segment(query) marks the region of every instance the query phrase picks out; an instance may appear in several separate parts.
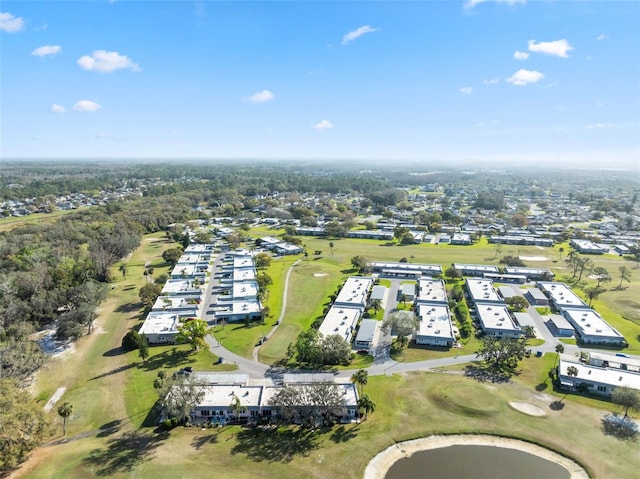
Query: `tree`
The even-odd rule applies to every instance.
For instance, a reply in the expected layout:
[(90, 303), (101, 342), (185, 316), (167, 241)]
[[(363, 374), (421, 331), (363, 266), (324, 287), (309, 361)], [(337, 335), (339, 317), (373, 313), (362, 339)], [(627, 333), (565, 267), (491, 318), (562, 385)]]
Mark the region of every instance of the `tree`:
[(381, 300), (376, 298), (377, 299), (372, 300), (371, 304), (374, 309), (376, 313), (381, 309), (382, 304)]
[(332, 241), (330, 241), (329, 244), (331, 254), (333, 257), (334, 251), (334, 242)]
[(273, 284), (273, 280), (270, 275), (269, 275), (265, 272), (259, 272), (256, 277), (256, 282), (257, 280), (259, 290), (264, 293), (266, 293), (268, 286), (272, 285)]
[(32, 450), (39, 446), (50, 434), (50, 426), (49, 419), (42, 409), (42, 404), (38, 404), (27, 391), (19, 388), (14, 379), (0, 379), (0, 472), (8, 471), (22, 462)]
[(299, 421), (304, 426), (311, 427), (315, 426), (317, 419), (321, 417), (324, 422), (330, 422), (334, 419), (345, 415), (344, 396), (338, 385), (331, 383), (319, 383), (296, 386), (284, 386), (272, 397), (270, 404), (277, 407), (283, 419), (287, 422)]
[(495, 368), (499, 370), (504, 370), (511, 372), (515, 370), (519, 362), (526, 356), (527, 352), (525, 347), (526, 343), (524, 339), (520, 339), (503, 337), (486, 336), (482, 338), (480, 348), (476, 354), (488, 362)]
[(513, 296), (505, 299), (505, 303), (509, 306), (509, 309), (513, 311), (524, 311), (529, 305), (528, 301), (522, 296), (516, 295), (518, 296)]
[(559, 247), (559, 260), (562, 260), (562, 255), (564, 251), (564, 247)]
[(536, 336), (535, 328), (531, 325), (527, 325), (522, 328), (525, 336), (525, 338), (529, 339), (531, 338), (535, 338)]
[(588, 304), (590, 308), (592, 306), (592, 302), (593, 300), (598, 298), (600, 294), (605, 293), (606, 289), (599, 287), (595, 286), (597, 287), (588, 287), (584, 289), (585, 294), (589, 300)]
[(590, 258), (578, 257), (576, 258), (578, 275), (577, 282), (580, 282), (585, 271), (590, 271), (593, 267), (593, 262)]
[(460, 270), (456, 269), (454, 265), (452, 265), (445, 269), (444, 273), (445, 277), (446, 277), (452, 280), (461, 278), (462, 277), (462, 273)]
[(363, 272), (367, 270), (368, 269), (370, 264), (369, 261), (365, 258), (361, 256), (355, 256), (351, 258), (351, 263), (355, 270), (359, 272)]
[(567, 375), (571, 377), (576, 377), (578, 376), (579, 370), (574, 366), (568, 366), (567, 369)]
[(612, 402), (616, 403), (624, 408), (624, 415), (623, 419), (627, 418), (629, 410), (640, 410), (640, 391), (627, 387), (618, 386), (613, 391), (611, 397)]
[(193, 376), (179, 376), (174, 379), (166, 379), (162, 385), (158, 390), (160, 399), (160, 404), (164, 412), (170, 417), (176, 417), (180, 422), (188, 418), (190, 413), (196, 405), (202, 401), (205, 393), (205, 386), (197, 381)]
[(123, 338), (121, 344), (121, 348), (126, 352), (134, 350), (139, 348), (141, 343), (140, 336), (136, 330), (130, 330)]
[(564, 345), (560, 343), (559, 343), (555, 345), (555, 350), (557, 354), (557, 362), (559, 362), (559, 356), (564, 353), (565, 349)]
[(412, 311), (397, 311), (390, 314), (383, 322), (381, 329), (386, 335), (390, 332), (396, 334), (401, 342), (404, 342), (404, 338), (412, 334), (416, 329), (418, 325), (418, 320)]
[(518, 256), (508, 255), (500, 259), (500, 264), (504, 264), (511, 267), (525, 267), (526, 265)]
[(620, 282), (618, 288), (618, 289), (622, 289), (622, 285), (623, 281), (629, 282), (630, 284), (631, 280), (631, 271), (628, 267), (624, 266), (620, 266), (618, 269), (620, 278)]
[(262, 252), (264, 253), (260, 253), (255, 256), (255, 261), (256, 267), (260, 269), (264, 269), (269, 267), (272, 261), (272, 258), (270, 254), (266, 253)]
[(58, 415), (63, 418), (63, 435), (66, 435), (66, 421), (67, 419), (71, 414), (73, 410), (73, 406), (72, 404), (68, 402), (64, 402), (64, 403), (60, 405), (57, 409)]
[(369, 413), (373, 413), (375, 411), (376, 405), (369, 397), (368, 395), (364, 394), (358, 400), (358, 406), (359, 410), (364, 412), (364, 419), (366, 420)]
[(243, 412), (244, 409), (241, 404), (240, 398), (234, 393), (233, 396), (232, 401), (230, 404), (229, 409), (233, 412), (235, 417), (239, 419), (239, 415)]
[(139, 296), (144, 305), (148, 308), (151, 308), (162, 291), (162, 288), (159, 284), (149, 283), (142, 287), (139, 292)]
[(206, 321), (198, 319), (193, 319), (187, 321), (178, 327), (178, 331), (175, 337), (176, 342), (190, 344), (195, 352), (201, 347), (205, 346), (205, 342), (204, 339), (211, 331)]
[(598, 266), (592, 269), (592, 274), (596, 277), (597, 283), (596, 288), (600, 287), (601, 283), (605, 283), (609, 282), (613, 279), (610, 274), (606, 268)]
[(351, 377), (351, 381), (357, 386), (361, 395), (362, 395), (364, 388), (368, 381), (368, 372), (364, 369), (360, 369), (354, 373)]
[(143, 334), (139, 336), (139, 357), (143, 360), (141, 361), (146, 362), (147, 358), (148, 358), (150, 353), (149, 350), (149, 345), (146, 336)]
[(162, 253), (162, 257), (165, 262), (171, 266), (175, 266), (175, 265), (183, 254), (183, 250), (180, 248), (171, 248), (166, 250)]
[(118, 270), (122, 273), (123, 279), (126, 280), (126, 276), (128, 271), (128, 265), (125, 263), (121, 263), (119, 266)]

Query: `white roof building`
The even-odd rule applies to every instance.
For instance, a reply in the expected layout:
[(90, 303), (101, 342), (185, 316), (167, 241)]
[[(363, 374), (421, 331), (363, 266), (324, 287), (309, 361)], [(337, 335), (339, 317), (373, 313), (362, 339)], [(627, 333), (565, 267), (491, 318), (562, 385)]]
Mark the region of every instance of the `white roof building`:
[(563, 315), (574, 327), (577, 334), (582, 342), (593, 344), (625, 344), (625, 338), (615, 329), (611, 326), (594, 310), (587, 308), (563, 308)]
[(348, 342), (350, 342), (354, 331), (361, 316), (361, 310), (359, 309), (337, 306), (335, 305), (330, 308), (318, 330), (324, 337), (331, 335), (337, 334)]
[(367, 277), (353, 276), (348, 278), (339, 293), (334, 303), (334, 306), (344, 306), (364, 310), (367, 302), (369, 292), (373, 284), (373, 277)]
[(466, 281), (467, 290), (472, 300), (475, 304), (482, 303), (504, 303), (503, 299), (493, 285), (493, 281), (489, 279), (479, 278), (468, 278)]
[(150, 344), (170, 344), (174, 343), (178, 328), (181, 324), (181, 316), (176, 313), (155, 312), (151, 311), (148, 315), (140, 329), (138, 334), (144, 334)]
[(476, 309), (477, 315), (483, 330), (486, 334), (492, 336), (518, 338), (524, 334), (511, 316), (505, 305), (489, 304), (477, 304)]
[[(632, 371), (617, 368), (597, 366), (580, 362), (572, 356), (565, 355), (561, 355), (558, 368), (558, 374), (560, 383), (562, 387), (572, 390), (578, 389), (580, 384), (586, 384), (588, 388), (589, 392), (606, 396), (610, 396), (613, 391), (616, 387), (625, 387), (640, 390), (640, 373)], [(571, 366), (578, 372), (576, 376), (567, 374)]]
[(417, 315), (419, 320), (418, 327), (415, 338), (417, 344), (423, 344), (437, 346), (452, 347), (455, 341), (455, 334), (448, 305), (426, 304), (420, 303), (417, 307)]
[(564, 283), (556, 282), (543, 282), (541, 281), (536, 284), (549, 298), (557, 309), (562, 312), (566, 308), (588, 308), (587, 304), (574, 293), (571, 288)]
[(448, 303), (448, 300), (444, 281), (424, 278), (418, 279), (417, 287), (416, 302), (419, 303)]
[(193, 281), (188, 279), (169, 279), (165, 284), (163, 288), (161, 293), (168, 296), (175, 295), (186, 295), (188, 296), (201, 295), (202, 292), (199, 286), (193, 286)]

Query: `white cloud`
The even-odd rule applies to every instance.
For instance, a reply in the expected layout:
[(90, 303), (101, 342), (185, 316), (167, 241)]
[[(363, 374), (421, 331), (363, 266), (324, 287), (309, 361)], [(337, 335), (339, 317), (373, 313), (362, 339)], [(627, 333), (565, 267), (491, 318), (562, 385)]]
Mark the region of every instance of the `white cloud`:
[(16, 17), (12, 14), (7, 12), (0, 12), (0, 30), (9, 33), (13, 33), (18, 32), (24, 29), (24, 20), (20, 17)]
[(88, 100), (82, 100), (75, 103), (73, 107), (74, 110), (82, 112), (94, 112), (99, 110), (102, 106), (95, 102)]
[(593, 129), (598, 128), (596, 129), (606, 128), (610, 128), (614, 126), (612, 124), (598, 123), (596, 124), (587, 125), (588, 130), (589, 129)]
[(343, 45), (345, 45), (359, 37), (365, 34), (375, 32), (378, 30), (368, 25), (365, 25), (344, 35), (342, 42)]
[(568, 52), (574, 49), (573, 48), (566, 39), (559, 40), (548, 42), (541, 42), (537, 43), (533, 40), (528, 41), (528, 51), (542, 53), (546, 55), (557, 56), (563, 58), (569, 58)]
[(62, 114), (66, 112), (66, 108), (61, 105), (57, 104), (53, 104), (50, 109), (51, 112), (54, 113), (58, 114)]
[(57, 45), (46, 45), (37, 48), (32, 51), (30, 55), (41, 57), (49, 55), (55, 55), (61, 51), (61, 46)]
[(513, 57), (517, 60), (525, 60), (529, 58), (530, 54), (525, 52), (517, 51), (515, 51)]
[(471, 9), (477, 5), (483, 3), (491, 2), (492, 1), (496, 3), (504, 3), (510, 5), (521, 4), (525, 4), (527, 0), (468, 0), (465, 4), (465, 9)]
[(244, 100), (253, 103), (261, 103), (273, 100), (275, 97), (271, 91), (267, 90), (263, 90), (255, 93), (249, 97), (245, 97)]
[(493, 85), (498, 83), (501, 81), (500, 77), (495, 77), (497, 78), (488, 79), (483, 81), (484, 84), (487, 85)]
[(596, 37), (596, 40), (601, 41), (609, 38), (607, 34), (602, 33)]
[(543, 74), (537, 71), (528, 70), (524, 69), (521, 69), (516, 72), (510, 77), (505, 80), (514, 85), (520, 86), (524, 86), (530, 83), (535, 83), (541, 80), (544, 76)]
[(323, 119), (323, 120), (313, 126), (313, 128), (320, 131), (334, 128), (334, 125), (329, 121), (325, 119)]
[(140, 67), (129, 58), (116, 52), (111, 52), (103, 50), (96, 50), (90, 55), (83, 56), (77, 60), (79, 66), (86, 70), (92, 71), (96, 71), (100, 73), (109, 73), (121, 69), (129, 69), (132, 71), (140, 71)]
[(459, 89), (459, 92), (463, 94), (468, 95), (472, 94), (473, 90), (473, 88), (471, 87), (464, 87)]

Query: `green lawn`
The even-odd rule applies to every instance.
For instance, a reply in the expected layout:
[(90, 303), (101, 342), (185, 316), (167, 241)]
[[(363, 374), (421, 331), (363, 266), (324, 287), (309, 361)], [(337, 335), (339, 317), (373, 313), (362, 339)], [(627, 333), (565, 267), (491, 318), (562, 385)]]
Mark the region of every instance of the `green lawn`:
[[(209, 477), (213, 470), (219, 478), (292, 477), (317, 478), (333, 477), (360, 478), (367, 463), (375, 453), (397, 442), (435, 434), (460, 433), (486, 433), (520, 438), (540, 444), (573, 458), (585, 466), (593, 477), (633, 477), (640, 463), (637, 454), (637, 444), (631, 441), (621, 441), (603, 434), (600, 425), (603, 411), (573, 401), (567, 397), (561, 410), (550, 410), (549, 405), (554, 396), (545, 398), (527, 384), (541, 380), (544, 371), (553, 359), (544, 357), (527, 360), (539, 362), (525, 385), (520, 379), (504, 384), (485, 384), (453, 374), (415, 373), (370, 377), (364, 390), (376, 404), (376, 411), (363, 423), (309, 431), (296, 428), (282, 428), (271, 432), (235, 427), (207, 429), (179, 427), (167, 434), (154, 433), (147, 429), (107, 429), (85, 438), (46, 448), (42, 460), (28, 472), (28, 477), (34, 479), (104, 476), (118, 478), (133, 477), (158, 479), (180, 477)], [(509, 407), (509, 401), (525, 401), (539, 406), (547, 413), (544, 417), (527, 416)]]
[[(375, 453), (396, 442), (432, 434), (479, 432), (511, 436), (543, 444), (584, 464), (593, 477), (633, 477), (640, 466), (636, 443), (617, 440), (602, 433), (600, 420), (605, 410), (617, 410), (614, 405), (598, 399), (573, 395), (566, 396), (552, 392), (547, 375), (556, 360), (555, 353), (523, 360), (520, 373), (506, 384), (483, 384), (456, 374), (441, 374), (421, 372), (371, 377), (365, 391), (376, 404), (376, 412), (364, 423), (311, 431), (283, 427), (274, 433), (234, 427), (213, 429), (179, 428), (163, 435), (142, 427), (156, 398), (152, 383), (158, 369), (172, 370), (188, 363), (197, 368), (214, 369), (215, 356), (206, 350), (191, 355), (185, 347), (151, 347), (151, 357), (142, 365), (134, 352), (123, 354), (118, 348), (123, 335), (142, 320), (137, 294), (145, 279), (142, 272), (147, 261), (155, 266), (155, 276), (167, 271), (160, 254), (172, 245), (160, 233), (145, 237), (140, 248), (127, 261), (130, 270), (125, 281), (114, 267), (117, 287), (101, 307), (101, 328), (93, 335), (78, 342), (77, 351), (50, 362), (35, 385), (35, 394), (44, 401), (61, 385), (69, 388), (62, 400), (74, 403), (74, 412), (68, 423), (68, 436), (80, 437), (38, 450), (28, 468), (21, 469), (14, 478), (134, 477), (160, 479), (190, 476), (230, 478), (281, 477), (361, 477), (367, 462)], [(371, 240), (334, 239), (334, 255), (329, 254), (328, 239), (304, 238), (308, 251), (323, 250), (323, 255), (303, 260), (292, 272), (286, 314), (277, 332), (260, 350), (260, 359), (268, 364), (283, 358), (288, 344), (321, 316), (330, 296), (351, 272), (350, 258), (358, 254), (373, 260), (395, 261), (404, 256), (413, 262), (434, 263), (446, 266), (453, 262), (496, 264), (494, 246), (487, 245), (485, 239), (475, 246), (425, 245), (397, 246)], [(632, 293), (640, 282), (638, 270), (633, 270), (633, 282), (624, 290), (606, 292), (594, 304), (599, 312), (632, 342), (630, 353), (638, 350), (637, 300)], [(405, 349), (400, 360), (409, 361), (475, 353), (479, 341), (472, 337), (462, 348), (448, 351), (413, 347)], [(268, 271), (275, 281), (268, 303), (274, 320), (282, 308), (282, 290), (276, 291), (294, 258), (275, 259)], [(556, 248), (504, 248), (502, 253), (549, 257), (547, 261), (528, 264), (553, 268), (557, 272), (567, 274)], [(261, 329), (226, 325), (223, 343), (249, 354), (254, 344), (247, 339), (253, 334), (259, 337)], [(508, 407), (509, 400), (532, 402), (547, 412), (545, 417), (527, 416)], [(613, 272), (618, 264), (630, 264), (614, 256), (597, 258)], [(352, 368), (367, 367), (367, 356), (357, 358)], [(563, 409), (550, 410), (549, 403), (563, 399)]]

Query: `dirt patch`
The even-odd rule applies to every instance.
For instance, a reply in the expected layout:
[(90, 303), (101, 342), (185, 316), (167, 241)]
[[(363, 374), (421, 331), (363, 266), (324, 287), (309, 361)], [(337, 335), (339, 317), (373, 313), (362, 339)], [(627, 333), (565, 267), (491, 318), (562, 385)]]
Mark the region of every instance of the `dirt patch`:
[(513, 401), (508, 403), (512, 408), (522, 413), (532, 416), (536, 416), (538, 417), (546, 415), (546, 412), (541, 408), (533, 404), (525, 402)]
[(416, 452), (458, 445), (471, 445), (492, 446), (519, 450), (559, 464), (569, 471), (571, 479), (588, 479), (588, 474), (574, 461), (540, 446), (522, 441), (487, 435), (450, 435), (448, 436), (433, 436), (394, 444), (375, 456), (368, 464), (365, 470), (364, 479), (384, 479), (390, 467), (398, 460), (412, 456)]
[(549, 259), (545, 256), (519, 256), (519, 260), (520, 259), (524, 261), (546, 261)]
[(323, 277), (329, 275), (326, 273), (314, 273), (313, 276), (316, 277)]
[(66, 387), (59, 387), (55, 392), (49, 400), (44, 407), (44, 411), (47, 412), (51, 411), (55, 405), (66, 391)]

